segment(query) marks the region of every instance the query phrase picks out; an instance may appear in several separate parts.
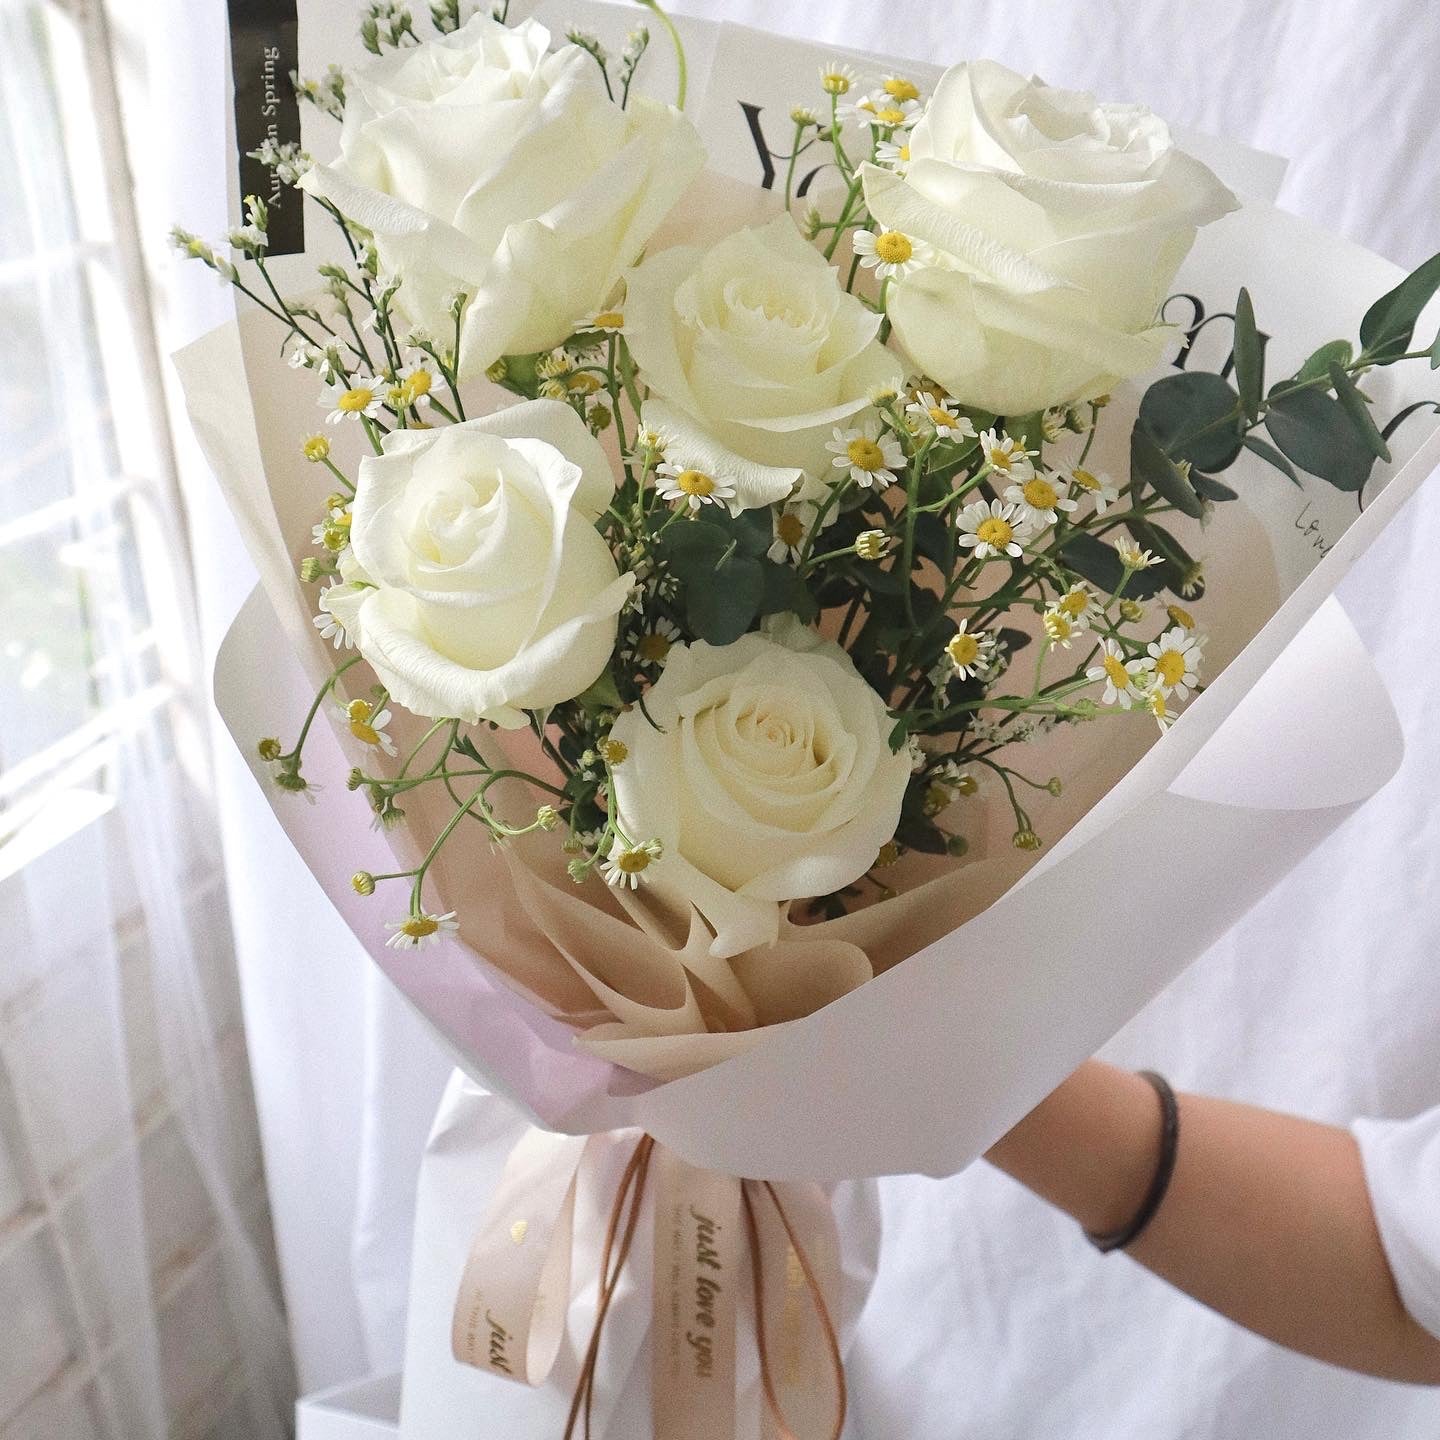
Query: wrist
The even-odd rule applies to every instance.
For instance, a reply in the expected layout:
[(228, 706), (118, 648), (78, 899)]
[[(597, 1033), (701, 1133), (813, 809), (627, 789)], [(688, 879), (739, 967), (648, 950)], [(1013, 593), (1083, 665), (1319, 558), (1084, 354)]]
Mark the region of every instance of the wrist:
[(1123, 1228), (1142, 1206), (1153, 1182), (1161, 1150), (1161, 1118), (1154, 1088), (1139, 1076), (1096, 1061), (1087, 1062), (990, 1149), (985, 1158), (1026, 1187), (1073, 1217), (1088, 1233), (1107, 1234)]

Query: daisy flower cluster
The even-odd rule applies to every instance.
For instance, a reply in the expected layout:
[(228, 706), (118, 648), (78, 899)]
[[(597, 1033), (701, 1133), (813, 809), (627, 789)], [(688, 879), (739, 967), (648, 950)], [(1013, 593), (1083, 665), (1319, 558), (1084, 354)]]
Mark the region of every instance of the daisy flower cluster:
[[(683, 869), (667, 807), (632, 804), (645, 738), (690, 726), (716, 656), (769, 646), (834, 658), (878, 711), (897, 820), (863, 841), (865, 870), (822, 896), (787, 896), (796, 919), (833, 916), (896, 891), (908, 854), (962, 858), (979, 826), (977, 798), (1013, 817), (1013, 846), (1031, 853), (1047, 840), (1046, 802), (1063, 792), (1064, 776), (1031, 773), (1032, 743), (1082, 723), (1173, 725), (1205, 683), (1208, 640), (1192, 606), (1203, 603), (1205, 521), (1231, 493), (1193, 456), (1096, 439), (1120, 421), (1095, 383), (1044, 409), (996, 414), (951, 376), (949, 389), (893, 334), (889, 298), (953, 263), (922, 237), (875, 222), (864, 179), (904, 177), (929, 99), (909, 76), (834, 62), (792, 109), (782, 234), (719, 235), (710, 249), (624, 255), (583, 303), (564, 306), (540, 350), (498, 344), (476, 356), (471, 294), (441, 286), (443, 323), (424, 330), (405, 319), (422, 276), (386, 273), (374, 234), (320, 196), (350, 259), (320, 266), (316, 291), (286, 298), (269, 270), (266, 204), (248, 201), (244, 223), (217, 246), (179, 230), (174, 242), (274, 319), (296, 377), (295, 466), (314, 502), (298, 575), (313, 589), (316, 645), (334, 665), (294, 741), (262, 740), (259, 756), (282, 792), (314, 801), (304, 750), (317, 717), (334, 725), (354, 765), (346, 781), (381, 830), (409, 826), (419, 793), (454, 808), (412, 868), (355, 874), (360, 895), (392, 882), (409, 886), (409, 908), (387, 926), (392, 947), (440, 945), (463, 921), (432, 903), (426, 880), (444, 846), (467, 834), (502, 847), (557, 846), (571, 878), (622, 907), (643, 906)], [(728, 741), (696, 726), (691, 760), (729, 766), (760, 750), (774, 799), (805, 791), (782, 766), (840, 767), (829, 730), (736, 701)], [(431, 470), (371, 506), (366, 486), (383, 466), (500, 416), (496, 390), (544, 430), (492, 426), (481, 443), (489, 489)], [(585, 73), (623, 108), (648, 42), (638, 31), (618, 58), (577, 31)], [(396, 7), (371, 6), (365, 42), (381, 49), (421, 44)], [(843, 182), (799, 216), (797, 176), (824, 161)], [(273, 144), (256, 153), (284, 185), (305, 181), (309, 157)], [(1208, 421), (1237, 452), (1269, 399)], [(322, 110), (344, 114), (346, 76), (333, 71), (299, 92)], [(750, 790), (727, 771), (711, 794), (716, 812)], [(516, 674), (548, 666), (547, 684), (493, 698)], [(487, 595), (487, 611), (461, 609), (447, 587), (465, 582)], [(407, 590), (366, 558), (369, 553), (420, 576)], [(701, 674), (673, 709), (667, 676)], [(584, 651), (570, 685), (553, 653)], [(438, 5), (434, 25), (453, 37), (459, 10)], [(1097, 455), (1135, 455), (1123, 469)]]

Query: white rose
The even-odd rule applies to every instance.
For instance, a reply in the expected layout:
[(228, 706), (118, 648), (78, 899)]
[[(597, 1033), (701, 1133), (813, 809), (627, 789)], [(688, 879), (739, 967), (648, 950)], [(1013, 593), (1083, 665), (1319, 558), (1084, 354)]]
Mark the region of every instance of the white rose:
[(678, 906), (692, 904), (716, 932), (710, 953), (724, 958), (777, 940), (781, 901), (830, 893), (863, 875), (896, 828), (911, 766), (907, 749), (893, 754), (887, 741), (892, 728), (883, 703), (839, 647), (796, 625), (780, 641), (753, 633), (728, 646), (676, 645), (644, 705), (620, 716), (611, 732), (630, 752), (614, 772), (614, 802), (623, 831), (637, 843), (658, 838), (664, 853), (645, 873), (661, 898)]
[(612, 472), (601, 448), (572, 409), (560, 402), (537, 399), (477, 420), (433, 430), (397, 430), (384, 437), (384, 453), (361, 461), (352, 511), (350, 583), (328, 591), (324, 606), (335, 615), (396, 702), (418, 715), (522, 727), (525, 709), (542, 709), (578, 695), (599, 677), (613, 650), (620, 612), (634, 581), (622, 575), (593, 521), (615, 492)]
[(909, 141), (910, 161), (903, 177), (873, 165), (864, 167), (865, 201), (879, 226), (933, 247), (931, 263), (892, 282), (888, 307), (897, 341), (918, 367), (964, 403), (999, 414), (1018, 415), (1103, 394), (1120, 380), (1156, 365), (1169, 330), (1155, 323), (1157, 312), (1198, 228), (1236, 207), (1235, 198), (1204, 165), (1173, 146), (1167, 125), (1144, 107), (1099, 104), (1088, 94), (1053, 88), (985, 60), (947, 70)]
[(763, 227), (738, 230), (705, 250), (683, 246), (654, 254), (627, 275), (626, 328), (629, 345), (655, 400), (646, 403), (645, 423), (675, 440), (683, 464), (714, 464), (735, 479), (745, 507), (781, 499), (802, 475), (810, 477), (809, 492), (819, 490), (831, 469), (826, 447), (835, 426), (852, 422), (878, 387), (899, 387), (901, 363), (876, 340), (881, 318), (841, 288), (834, 268), (799, 234), (790, 218), (783, 214)]
[(562, 343), (582, 318), (598, 307), (702, 167), (702, 148), (692, 125), (672, 107), (635, 95), (625, 110), (609, 98), (594, 59), (572, 44), (547, 55), (550, 33), (532, 20), (510, 28), (480, 13), (452, 34), (398, 50), (347, 76), (347, 96), (338, 161), (310, 170), (304, 186), (334, 203), (344, 214), (373, 232), (382, 271), (402, 277), (395, 303), (411, 323), (444, 340), (451, 334), (450, 300), (457, 291), (470, 295), (461, 337), (462, 373), (476, 375), (502, 354), (536, 352)]

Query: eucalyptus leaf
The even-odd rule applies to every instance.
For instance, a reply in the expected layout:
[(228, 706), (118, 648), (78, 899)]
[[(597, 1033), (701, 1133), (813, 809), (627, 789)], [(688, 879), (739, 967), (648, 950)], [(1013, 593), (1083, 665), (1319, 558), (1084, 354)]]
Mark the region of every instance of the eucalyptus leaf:
[(1365, 484), (1375, 463), (1373, 451), (1358, 435), (1351, 420), (1339, 402), (1317, 389), (1291, 391), (1271, 400), (1265, 424), (1277, 447), (1298, 467), (1347, 492), (1359, 491)]
[(758, 615), (765, 589), (765, 577), (760, 563), (748, 557), (732, 556), (708, 574), (692, 578), (687, 584), (685, 595), (687, 615), (690, 626), (699, 638), (713, 645), (731, 644), (745, 633)]
[(1253, 423), (1258, 420), (1263, 388), (1264, 357), (1262, 344), (1256, 325), (1252, 300), (1247, 289), (1242, 286), (1236, 303), (1234, 327), (1234, 343), (1235, 377), (1240, 400), (1246, 417)]
[(1330, 378), (1340, 404), (1349, 418), (1361, 440), (1366, 444), (1376, 458), (1388, 462), (1392, 459), (1390, 451), (1371, 414), (1367, 400), (1346, 371), (1333, 363), (1330, 369)]
[(791, 612), (804, 622), (809, 623), (818, 615), (819, 606), (805, 582), (793, 566), (762, 559), (760, 563), (764, 585), (759, 611), (763, 615)]
[(1360, 338), (1366, 357), (1380, 364), (1389, 363), (1407, 352), (1419, 316), (1440, 288), (1440, 254), (1424, 262), (1402, 282), (1372, 305), (1361, 322)]
[(619, 709), (623, 703), (614, 678), (608, 668), (584, 691), (576, 697), (577, 703), (587, 710)]
[(1213, 502), (1228, 502), (1238, 498), (1238, 492), (1211, 476), (1192, 470), (1190, 480), (1196, 491), (1203, 499)]
[(902, 818), (895, 832), (895, 840), (909, 849), (923, 853), (943, 855), (948, 853), (946, 836), (929, 820), (921, 816), (911, 816)]
[(1177, 509), (1193, 518), (1199, 518), (1203, 513), (1203, 504), (1186, 476), (1142, 423), (1137, 422), (1131, 435), (1131, 455), (1132, 477), (1149, 486)]
[(1162, 378), (1147, 389), (1141, 403), (1138, 422), (1172, 461), (1189, 461), (1196, 468), (1211, 474), (1221, 471), (1233, 463), (1240, 450), (1240, 398), (1232, 386), (1219, 375), (1200, 371), (1184, 372)]
[(1304, 486), (1294, 467), (1282, 453), (1266, 441), (1252, 434), (1246, 437), (1244, 442), (1245, 448), (1259, 456), (1283, 474), (1295, 485)]
[(1301, 384), (1328, 376), (1331, 364), (1348, 365), (1353, 357), (1353, 347), (1348, 340), (1340, 339), (1323, 344), (1306, 360), (1292, 380), (1279, 383), (1272, 392), (1272, 396), (1281, 393), (1292, 385)]

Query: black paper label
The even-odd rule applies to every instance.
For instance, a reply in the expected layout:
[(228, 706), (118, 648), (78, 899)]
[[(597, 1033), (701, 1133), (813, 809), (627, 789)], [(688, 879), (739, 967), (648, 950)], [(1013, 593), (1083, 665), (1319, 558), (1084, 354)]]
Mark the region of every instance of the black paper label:
[(298, 21), (296, 0), (228, 0), (235, 118), (241, 196), (258, 195), (269, 203), (269, 253), (277, 255), (300, 253), (304, 248), (303, 195), (280, 182), (273, 170), (248, 155), (268, 139), (279, 145), (301, 142), (299, 106), (290, 76), (298, 67)]

